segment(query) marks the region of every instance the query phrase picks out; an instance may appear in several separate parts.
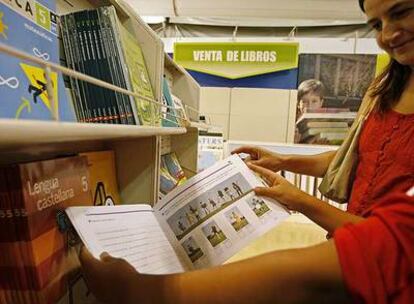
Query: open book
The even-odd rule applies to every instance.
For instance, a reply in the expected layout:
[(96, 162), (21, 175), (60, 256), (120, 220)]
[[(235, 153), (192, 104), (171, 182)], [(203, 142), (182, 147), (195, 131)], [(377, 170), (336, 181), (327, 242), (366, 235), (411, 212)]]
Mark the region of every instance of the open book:
[(221, 264), (249, 243), (275, 226), (288, 216), (289, 212), (275, 201), (254, 195), (253, 189), (258, 186), (263, 186), (263, 182), (251, 171), (237, 155), (232, 156), (221, 161), (188, 180), (184, 185), (178, 186), (153, 207), (144, 204), (95, 207), (70, 207), (66, 211), (72, 223), (83, 242), (96, 258), (105, 251), (114, 256), (124, 258), (141, 273), (161, 274), (181, 272)]

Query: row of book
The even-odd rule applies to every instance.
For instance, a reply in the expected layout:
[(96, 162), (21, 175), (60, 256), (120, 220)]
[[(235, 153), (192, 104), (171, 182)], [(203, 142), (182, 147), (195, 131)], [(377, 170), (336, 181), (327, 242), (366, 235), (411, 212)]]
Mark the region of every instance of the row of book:
[(70, 79), (74, 100), (75, 111), (79, 122), (94, 122), (151, 125), (160, 125), (160, 118), (161, 112), (160, 107), (148, 100), (155, 100), (141, 48), (135, 38), (124, 26), (119, 20), (113, 6), (94, 9), (71, 13), (61, 17), (63, 43), (68, 67), (138, 94), (144, 98), (131, 96), (110, 90), (72, 78)]
[[(40, 2), (34, 0), (27, 3), (26, 8), (15, 1), (0, 1), (0, 42), (43, 60), (59, 64), (61, 62), (74, 70), (101, 80), (132, 92), (133, 96), (92, 84), (73, 77), (65, 77), (65, 83), (60, 73), (50, 72), (51, 86), (47, 87), (47, 76), (44, 68), (30, 61), (17, 58), (0, 52), (0, 78), (1, 82), (0, 91), (3, 101), (0, 105), (0, 117), (7, 118), (52, 120), (56, 108), (60, 121), (72, 121), (115, 124), (130, 124), (154, 126), (183, 126), (187, 118), (181, 100), (168, 92), (171, 88), (163, 88), (163, 100), (157, 101), (155, 97), (142, 51), (132, 27), (127, 27), (118, 17), (116, 9), (112, 6), (103, 7), (71, 13), (60, 17), (56, 13), (56, 0), (44, 0)], [(45, 18), (38, 18), (28, 13), (41, 5)], [(59, 49), (59, 36), (63, 38)]]
[(56, 303), (66, 292), (70, 281), (77, 275), (78, 270), (77, 252), (71, 245), (72, 238), (64, 216), (64, 209), (70, 206), (79, 205), (89, 206), (118, 204), (120, 199), (115, 174), (114, 151), (100, 151), (55, 159), (10, 165), (0, 168), (0, 303), (27, 304), (47, 304)]

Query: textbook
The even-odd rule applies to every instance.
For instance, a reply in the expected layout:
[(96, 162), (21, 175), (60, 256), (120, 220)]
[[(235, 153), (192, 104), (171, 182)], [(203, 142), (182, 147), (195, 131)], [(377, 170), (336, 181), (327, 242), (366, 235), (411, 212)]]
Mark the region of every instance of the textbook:
[(113, 6), (106, 6), (95, 9), (85, 10), (64, 15), (61, 18), (63, 43), (68, 67), (128, 90), (140, 96), (132, 96), (99, 87), (79, 80), (71, 79), (71, 85), (74, 92), (74, 103), (78, 120), (83, 122), (106, 123), (135, 124), (161, 126), (161, 112), (159, 106), (152, 102), (155, 97), (142, 50), (133, 32), (127, 29), (118, 17), (116, 10)]
[[(57, 108), (59, 119), (63, 121), (75, 121), (73, 106), (66, 96), (62, 75), (53, 71), (50, 74), (52, 98), (50, 98), (47, 86), (45, 69), (37, 64), (0, 52), (0, 94), (1, 98), (0, 107), (0, 118), (23, 119), (53, 120), (53, 107)], [(21, 2), (17, 1), (0, 1), (0, 43), (7, 45), (48, 62), (59, 63), (59, 52), (57, 26), (57, 16), (55, 12), (56, 1), (50, 0), (38, 1), (34, 0)]]
[(159, 197), (163, 198), (162, 197), (173, 189), (177, 186), (186, 183), (187, 179), (179, 161), (175, 153), (173, 152), (167, 154), (161, 155), (160, 176), (160, 190)]
[(174, 103), (169, 85), (167, 80), (165, 76), (163, 78), (163, 82), (162, 86), (163, 86), (162, 100), (165, 106), (166, 107), (162, 107), (162, 126), (167, 127), (176, 127), (181, 125), (181, 121), (177, 120), (178, 113), (173, 109), (174, 105)]
[(107, 252), (112, 256), (124, 258), (141, 273), (159, 274), (174, 273), (203, 268), (221, 264), (252, 241), (277, 225), (289, 215), (288, 211), (276, 201), (255, 195), (253, 189), (258, 186), (264, 186), (263, 181), (252, 172), (237, 155), (233, 155), (191, 178), (184, 184), (175, 188), (153, 207), (144, 204), (95, 207), (68, 207), (66, 212), (80, 238), (92, 254), (97, 258), (103, 252)]
[(117, 205), (121, 203), (120, 198), (119, 189), (116, 177), (117, 176), (115, 160), (115, 153), (111, 149), (106, 151), (100, 151), (81, 153), (80, 156), (85, 156), (87, 159), (89, 178), (89, 188), (91, 189), (93, 197), (93, 206), (108, 205)]
[(7, 301), (2, 303), (54, 303), (64, 294), (69, 274), (77, 267), (73, 263), (76, 259), (76, 251), (68, 248), (69, 238), (67, 232), (63, 232), (58, 224), (62, 222), (65, 207), (76, 205), (92, 206), (92, 199), (88, 185), (88, 170), (86, 157), (74, 156), (69, 157), (10, 165), (0, 168), (0, 298), (5, 297)]

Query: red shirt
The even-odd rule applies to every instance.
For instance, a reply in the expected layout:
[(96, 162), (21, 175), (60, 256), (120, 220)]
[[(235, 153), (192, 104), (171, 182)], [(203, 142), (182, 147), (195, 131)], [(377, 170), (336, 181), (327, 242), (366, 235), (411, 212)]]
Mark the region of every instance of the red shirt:
[(348, 211), (353, 214), (359, 215), (365, 217), (374, 202), (385, 195), (394, 192), (404, 192), (414, 184), (414, 114), (406, 115), (400, 114), (391, 110), (382, 115), (376, 112), (372, 112), (366, 121), (360, 137), (359, 143), (358, 154), (359, 159), (350, 199), (348, 205)]
[(367, 215), (367, 219), (356, 225), (349, 224), (336, 230), (334, 234), (334, 239), (345, 285), (352, 297), (353, 303), (380, 304), (390, 303), (397, 304), (409, 304), (414, 303), (414, 198), (407, 195), (394, 193), (387, 198), (374, 204)]

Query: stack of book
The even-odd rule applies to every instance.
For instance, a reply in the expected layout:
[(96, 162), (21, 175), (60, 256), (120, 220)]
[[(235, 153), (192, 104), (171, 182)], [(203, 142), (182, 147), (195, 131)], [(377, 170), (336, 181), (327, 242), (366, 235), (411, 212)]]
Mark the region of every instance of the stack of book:
[(67, 232), (61, 232), (65, 228), (62, 211), (67, 207), (77, 205), (91, 206), (93, 202), (88, 184), (88, 169), (86, 157), (74, 156), (64, 158), (13, 165), (0, 168), (0, 303), (40, 303), (44, 304), (55, 303), (63, 296), (67, 289), (67, 282), (71, 273), (77, 269), (77, 255), (75, 250), (68, 245), (69, 240)]
[(161, 156), (160, 177), (160, 197), (161, 197), (168, 193), (177, 186), (182, 184), (186, 182), (187, 178), (175, 153), (169, 153)]
[(299, 135), (299, 143), (318, 144), (322, 144), (337, 145), (341, 144), (346, 137), (350, 127), (356, 116), (356, 112), (347, 112), (325, 111), (321, 111), (317, 112), (306, 112), (297, 120), (296, 124)]
[(61, 16), (63, 44), (68, 67), (75, 70), (89, 75), (133, 92), (139, 95), (139, 97), (123, 94), (71, 78), (70, 82), (72, 88), (75, 112), (79, 121), (84, 122), (132, 124), (159, 126), (161, 122), (161, 113), (159, 105), (152, 102), (154, 95), (141, 49), (136, 39), (124, 26), (118, 18), (114, 7), (110, 6), (91, 10), (81, 11)]

